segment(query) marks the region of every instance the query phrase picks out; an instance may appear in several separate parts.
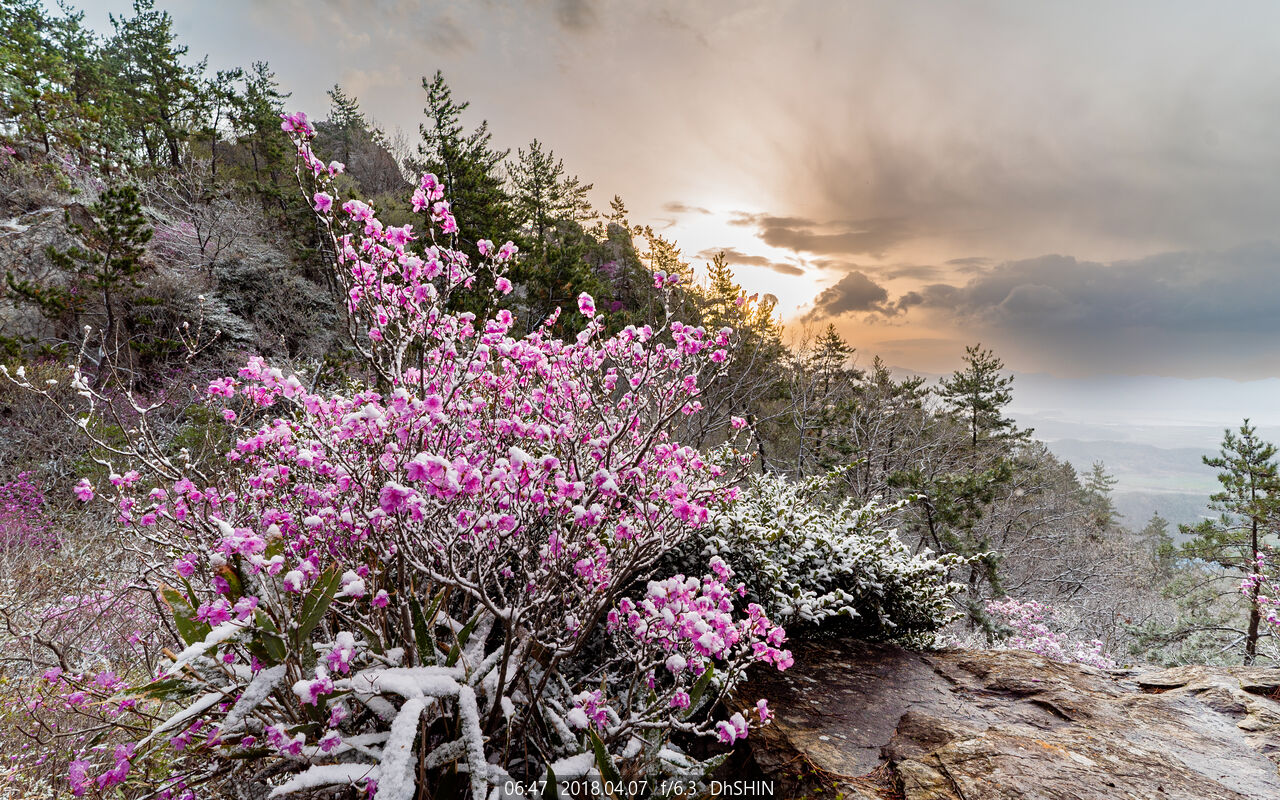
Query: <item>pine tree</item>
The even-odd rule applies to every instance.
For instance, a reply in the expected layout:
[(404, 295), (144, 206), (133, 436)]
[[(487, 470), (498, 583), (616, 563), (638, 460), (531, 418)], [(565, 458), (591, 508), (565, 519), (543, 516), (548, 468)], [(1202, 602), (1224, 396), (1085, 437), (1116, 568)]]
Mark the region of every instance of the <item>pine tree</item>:
[[(1219, 470), (1217, 478), (1223, 489), (1210, 496), (1210, 507), (1222, 513), (1219, 519), (1206, 521), (1194, 527), (1182, 526), (1183, 532), (1193, 537), (1183, 548), (1184, 555), (1215, 564), (1233, 574), (1233, 582), (1255, 571), (1259, 555), (1264, 553), (1266, 535), (1280, 523), (1280, 469), (1276, 462), (1277, 447), (1259, 438), (1255, 427), (1246, 418), (1237, 432), (1226, 429), (1218, 456), (1203, 456), (1204, 464)], [(1253, 663), (1257, 655), (1261, 611), (1256, 585), (1249, 596), (1248, 626), (1244, 633), (1245, 663)]]
[(1138, 534), (1139, 541), (1143, 543), (1155, 568), (1157, 576), (1162, 579), (1168, 579), (1172, 572), (1177, 553), (1173, 538), (1169, 533), (1169, 521), (1164, 518), (1157, 512), (1153, 512), (1151, 517), (1143, 528)]
[(50, 41), (65, 61), (67, 84), (75, 105), (74, 138), (78, 139), (82, 163), (87, 164), (97, 161), (103, 169), (111, 169), (116, 154), (122, 149), (123, 132), (116, 113), (120, 101), (114, 75), (109, 71), (99, 36), (84, 25), (84, 12), (75, 10), (65, 3), (59, 2), (62, 17), (52, 21), (49, 31)]
[(327, 119), (318, 127), (324, 135), (323, 148), (343, 163), (350, 164), (357, 149), (365, 143), (372, 143), (380, 147), (386, 147), (385, 135), (382, 130), (372, 126), (360, 107), (357, 98), (348, 95), (339, 85), (335, 84), (327, 93), (331, 104)]
[[(840, 466), (832, 455), (840, 453), (837, 434), (832, 442), (832, 429), (837, 428), (846, 408), (856, 382), (862, 378), (863, 373), (851, 365), (856, 350), (841, 337), (833, 324), (829, 324), (817, 340), (807, 360), (807, 366), (814, 377), (814, 398), (815, 414), (812, 442), (809, 446), (818, 465), (824, 468)], [(829, 452), (835, 444), (834, 452)]]
[(1030, 430), (1018, 432), (1013, 421), (1002, 415), (1002, 409), (1011, 402), (1013, 377), (1002, 374), (1004, 364), (992, 351), (984, 349), (978, 344), (966, 348), (965, 367), (940, 382), (938, 394), (957, 416), (965, 420), (970, 431), (973, 450), (977, 452), (980, 440), (1025, 437), (1030, 434)]
[(562, 160), (535, 139), (527, 149), (520, 148), (509, 168), (514, 219), (520, 230), (523, 256), (513, 274), (525, 289), (530, 309), (528, 324), (535, 325), (555, 308), (568, 306), (584, 290), (601, 300), (611, 290), (587, 258), (588, 251), (594, 244), (582, 226), (596, 216), (586, 195), (592, 186), (567, 173)]
[(217, 171), (219, 155), (219, 142), (225, 129), (230, 129), (241, 98), (236, 89), (237, 85), (244, 77), (244, 71), (238, 68), (227, 70), (218, 70), (212, 80), (205, 81), (202, 96), (207, 105), (204, 115), (206, 122), (203, 133), (209, 144), (210, 176), (211, 182), (216, 184), (218, 179)]
[(0, 123), (16, 129), (19, 135), (34, 142), (47, 154), (52, 153), (56, 144), (79, 145), (77, 122), (78, 110), (71, 84), (74, 76), (67, 61), (46, 36), (55, 25), (36, 0), (17, 0), (0, 4)]
[(283, 211), (286, 206), (285, 197), (294, 195), (293, 187), (288, 185), (284, 175), (291, 173), (292, 152), (286, 147), (288, 141), (280, 135), (280, 115), (290, 94), (281, 92), (276, 77), (266, 62), (254, 62), (244, 77), (244, 92), (236, 106), (232, 121), (238, 142), (248, 148), (253, 171), (251, 186), (261, 199), (265, 208), (275, 207)]
[(513, 206), (517, 221), (532, 242), (545, 242), (550, 238), (556, 223), (567, 220), (584, 225), (596, 216), (586, 194), (593, 188), (593, 184), (583, 184), (577, 176), (568, 174), (561, 159), (556, 158), (554, 152), (545, 148), (539, 140), (534, 139), (527, 150), (519, 147), (516, 159), (509, 167)]
[[(493, 150), (487, 120), (467, 134), (460, 118), (471, 104), (455, 101), (441, 71), (437, 71), (432, 79), (423, 78), (422, 85), (427, 95), (426, 122), (420, 125), (419, 162), (415, 164), (416, 170), (435, 173), (446, 184), (446, 197), (460, 229), (478, 237), (498, 242), (515, 237), (510, 198), (505, 191), (502, 172), (509, 150)], [(475, 259), (479, 256), (473, 242), (453, 242)]]
[(850, 395), (838, 408), (836, 416), (839, 423), (827, 443), (832, 455), (832, 467), (841, 466), (843, 480), (850, 494), (862, 502), (869, 502), (874, 496), (887, 496), (889, 478), (907, 466), (904, 461), (907, 456), (919, 458), (915, 441), (926, 426), (928, 415), (925, 404), (928, 396), (925, 378), (911, 375), (897, 380), (880, 357), (876, 355), (869, 370), (859, 376)]
[(152, 166), (158, 166), (166, 155), (170, 167), (180, 166), (181, 146), (202, 110), (204, 101), (199, 79), (205, 63), (189, 66), (182, 61), (189, 48), (176, 44), (172, 18), (166, 11), (156, 11), (153, 0), (134, 0), (132, 18), (109, 16), (115, 32), (109, 44), (110, 67), (119, 78), (121, 107), (118, 111)]
[[(47, 253), (55, 265), (82, 278), (85, 286), (99, 293), (104, 321), (101, 333), (104, 354), (110, 359), (129, 358), (123, 328), (122, 290), (137, 286), (136, 278), (146, 266), (143, 257), (153, 232), (142, 213), (138, 192), (132, 185), (109, 188), (88, 209), (92, 221), (87, 225), (69, 223), (70, 231), (81, 239), (83, 246), (74, 246), (63, 252), (50, 247)], [(97, 379), (103, 381), (107, 373), (103, 369)]]
[(1090, 512), (1094, 526), (1099, 531), (1106, 531), (1114, 526), (1119, 516), (1112, 499), (1112, 493), (1118, 479), (1107, 472), (1104, 463), (1096, 460), (1092, 465), (1090, 471), (1084, 476), (1083, 487), (1085, 503)]

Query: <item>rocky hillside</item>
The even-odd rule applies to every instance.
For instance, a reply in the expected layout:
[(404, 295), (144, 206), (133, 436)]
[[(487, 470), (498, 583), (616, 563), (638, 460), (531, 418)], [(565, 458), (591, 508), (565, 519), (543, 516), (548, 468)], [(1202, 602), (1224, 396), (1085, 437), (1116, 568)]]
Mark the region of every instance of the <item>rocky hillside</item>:
[(753, 736), (752, 769), (774, 780), (776, 797), (900, 798), (907, 800), (1234, 800), (1280, 798), (1280, 669), (1191, 667), (1104, 672), (1019, 651), (944, 651), (919, 654), (893, 646), (841, 640), (809, 642), (796, 651), (796, 667), (784, 673), (760, 674), (740, 697), (766, 696), (779, 713), (776, 723)]

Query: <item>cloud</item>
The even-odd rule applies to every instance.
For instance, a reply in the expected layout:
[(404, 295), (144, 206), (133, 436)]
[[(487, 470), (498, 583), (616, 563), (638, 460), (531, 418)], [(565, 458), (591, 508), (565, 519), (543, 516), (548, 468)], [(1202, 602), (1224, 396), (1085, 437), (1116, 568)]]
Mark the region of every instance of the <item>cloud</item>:
[(953, 267), (956, 272), (969, 274), (982, 272), (989, 268), (993, 263), (992, 259), (984, 257), (964, 257), (960, 258), (954, 258), (944, 262), (949, 266)]
[(670, 201), (663, 204), (662, 209), (668, 212), (678, 214), (695, 213), (703, 215), (709, 215), (713, 213), (710, 210), (703, 207), (696, 206), (692, 206), (676, 201)]
[(946, 276), (947, 271), (936, 266), (926, 265), (900, 264), (881, 269), (878, 273), (887, 279), (904, 279), (923, 280), (936, 279)]
[(575, 32), (582, 32), (594, 27), (597, 21), (597, 10), (593, 0), (555, 0), (555, 14), (557, 22), (567, 30)]
[(1280, 285), (1275, 278), (1280, 266), (1280, 244), (1264, 242), (1217, 251), (1178, 251), (1131, 260), (1100, 263), (1057, 254), (1003, 263), (960, 284), (934, 283), (919, 291), (907, 304), (943, 311), (961, 318), (1009, 328), (1082, 327), (1094, 332), (1145, 329), (1170, 331), (1267, 332), (1280, 333)]
[(888, 248), (910, 238), (904, 220), (896, 218), (874, 218), (825, 222), (801, 217), (736, 212), (729, 224), (744, 227), (753, 227), (763, 242), (773, 247), (818, 255), (864, 255), (881, 256)]
[(807, 321), (840, 316), (852, 312), (877, 312), (887, 316), (896, 312), (888, 304), (888, 291), (858, 270), (847, 274), (834, 285), (823, 290), (813, 301), (813, 309), (803, 318)]
[(1280, 364), (1274, 345), (1280, 331), (1280, 243), (1262, 242), (1221, 250), (1180, 251), (1106, 263), (1053, 254), (1003, 263), (961, 282), (937, 282), (899, 296), (892, 304), (897, 312), (910, 312), (908, 318), (965, 331), (967, 336), (991, 337), (999, 347), (1012, 349), (1038, 368), (1067, 366), (1071, 371), (1205, 375), (1245, 375), (1257, 370), (1275, 370)]
[(795, 265), (771, 260), (766, 257), (746, 254), (732, 247), (722, 247), (705, 249), (697, 253), (695, 257), (708, 261), (712, 260), (719, 254), (723, 253), (728, 264), (764, 267), (780, 274), (798, 276), (806, 274), (804, 269)]
[(805, 260), (805, 265), (813, 268), (844, 273), (859, 271), (887, 280), (907, 279), (920, 281), (925, 280), (939, 280), (954, 276), (958, 270), (944, 268), (932, 265), (914, 264), (894, 264), (883, 266), (852, 261), (845, 259), (815, 258)]
[(446, 7), (427, 24), (422, 25), (419, 36), (440, 53), (455, 56), (472, 51), (475, 46), (474, 39), (468, 28), (457, 20), (452, 9)]

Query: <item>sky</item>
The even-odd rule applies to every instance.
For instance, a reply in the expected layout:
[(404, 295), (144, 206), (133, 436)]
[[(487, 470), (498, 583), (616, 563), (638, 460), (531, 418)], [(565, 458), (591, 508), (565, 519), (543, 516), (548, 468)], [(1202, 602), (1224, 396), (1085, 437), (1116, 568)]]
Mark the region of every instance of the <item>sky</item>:
[[(338, 82), (383, 126), (415, 139), (424, 104), (420, 78), (441, 69), (457, 97), (471, 101), (468, 122), (488, 120), (498, 146), (516, 148), (538, 137), (594, 188), (597, 208), (620, 194), (636, 223), (649, 223), (677, 242), (696, 264), (724, 250), (747, 291), (773, 294), (793, 335), (835, 324), (867, 360), (877, 354), (893, 365), (929, 372), (953, 370), (969, 342), (990, 346), (1015, 370), (1072, 379), (1119, 374), (1257, 381), (1280, 376), (1280, 25), (1280, 5), (1266, 2), (959, 2), (533, 0), (529, 2), (392, 0), (159, 0), (192, 53), (217, 69), (267, 59), (297, 108), (322, 118), (328, 106), (324, 90)], [(106, 13), (127, 11), (125, 1), (81, 0), (94, 27), (107, 30)]]

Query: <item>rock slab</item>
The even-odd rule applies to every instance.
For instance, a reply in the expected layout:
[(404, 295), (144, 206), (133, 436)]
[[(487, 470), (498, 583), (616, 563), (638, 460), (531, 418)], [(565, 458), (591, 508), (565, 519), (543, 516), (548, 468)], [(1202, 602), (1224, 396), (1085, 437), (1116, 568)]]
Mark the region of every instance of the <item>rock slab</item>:
[(778, 797), (818, 796), (918, 800), (1280, 800), (1280, 669), (1207, 667), (1105, 672), (1078, 665), (1057, 663), (1028, 652), (947, 650), (922, 653), (887, 645), (845, 640), (804, 642), (795, 650), (796, 665), (784, 673), (756, 673), (739, 698), (766, 697), (777, 714), (775, 724), (751, 735), (753, 767), (778, 783)]

